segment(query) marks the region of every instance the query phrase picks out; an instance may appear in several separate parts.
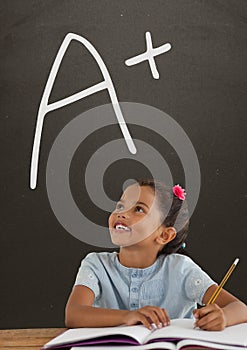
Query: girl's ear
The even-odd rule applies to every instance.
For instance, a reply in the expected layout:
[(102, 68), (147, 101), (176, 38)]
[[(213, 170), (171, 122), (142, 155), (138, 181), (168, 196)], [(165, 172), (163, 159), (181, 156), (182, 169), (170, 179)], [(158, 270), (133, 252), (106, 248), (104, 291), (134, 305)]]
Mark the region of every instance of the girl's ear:
[(160, 234), (157, 236), (156, 240), (159, 244), (163, 245), (168, 243), (173, 240), (176, 236), (176, 231), (174, 227), (168, 227), (162, 226), (162, 230)]

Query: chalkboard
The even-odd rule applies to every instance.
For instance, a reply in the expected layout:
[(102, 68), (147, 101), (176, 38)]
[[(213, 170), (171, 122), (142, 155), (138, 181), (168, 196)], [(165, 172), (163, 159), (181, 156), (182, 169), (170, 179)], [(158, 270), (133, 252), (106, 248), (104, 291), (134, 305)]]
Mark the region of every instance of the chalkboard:
[[(2, 147), (1, 190), (2, 205), (0, 245), (1, 249), (0, 328), (59, 327), (64, 325), (64, 308), (82, 258), (91, 251), (111, 251), (117, 249), (107, 244), (97, 244), (95, 228), (107, 229), (107, 219), (112, 203), (118, 199), (123, 184), (127, 179), (152, 175), (152, 170), (144, 160), (161, 159), (155, 163), (158, 172), (169, 169), (169, 179), (185, 186), (194, 197), (189, 201), (193, 210), (186, 252), (218, 282), (235, 258), (239, 256), (240, 262), (225, 288), (245, 302), (247, 293), (246, 221), (247, 187), (246, 175), (247, 119), (246, 79), (247, 45), (247, 8), (245, 0), (189, 1), (74, 0), (60, 1), (11, 0), (1, 2), (1, 143)], [(63, 198), (63, 180), (68, 179), (71, 198), (81, 217), (81, 237), (74, 233), (73, 223), (59, 220), (59, 208), (67, 208), (64, 202), (57, 203)], [(110, 200), (106, 208), (92, 201), (93, 183), (101, 185)], [(88, 175), (89, 190), (84, 176), (90, 160), (95, 160)], [(64, 179), (54, 160), (66, 164)], [(81, 141), (74, 137), (75, 130), (83, 132)], [(100, 64), (90, 50), (96, 50), (101, 60)], [(114, 149), (119, 157), (111, 160)], [(105, 168), (103, 174), (98, 167), (99, 163)], [(84, 90), (88, 96), (78, 95)], [(39, 139), (38, 128), (42, 131)], [(185, 160), (189, 152), (191, 158)]]

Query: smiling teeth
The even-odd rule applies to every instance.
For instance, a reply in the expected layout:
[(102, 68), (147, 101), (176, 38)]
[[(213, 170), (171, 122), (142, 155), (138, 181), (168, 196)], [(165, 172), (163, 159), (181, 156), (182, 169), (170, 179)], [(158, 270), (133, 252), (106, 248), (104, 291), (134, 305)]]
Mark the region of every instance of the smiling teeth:
[(116, 226), (117, 231), (118, 230), (122, 230), (129, 231), (129, 228), (126, 226), (124, 226), (119, 224), (117, 225)]

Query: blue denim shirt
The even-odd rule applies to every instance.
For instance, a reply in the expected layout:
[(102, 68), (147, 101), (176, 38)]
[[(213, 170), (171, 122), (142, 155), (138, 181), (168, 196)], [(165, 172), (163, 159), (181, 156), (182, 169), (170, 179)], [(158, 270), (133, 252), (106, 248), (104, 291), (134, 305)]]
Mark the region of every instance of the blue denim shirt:
[(121, 265), (116, 252), (111, 253), (105, 252), (100, 253), (90, 253), (83, 259), (76, 278), (75, 285), (84, 285), (91, 289), (95, 295), (94, 306), (98, 307), (115, 309), (134, 310), (143, 307), (147, 305), (158, 306), (166, 309), (170, 318), (193, 318), (192, 312), (196, 307), (196, 303), (202, 303), (202, 299), (206, 291), (211, 285), (215, 283), (201, 268), (188, 257), (180, 254), (160, 255), (154, 263), (154, 264), (146, 268), (129, 268)]

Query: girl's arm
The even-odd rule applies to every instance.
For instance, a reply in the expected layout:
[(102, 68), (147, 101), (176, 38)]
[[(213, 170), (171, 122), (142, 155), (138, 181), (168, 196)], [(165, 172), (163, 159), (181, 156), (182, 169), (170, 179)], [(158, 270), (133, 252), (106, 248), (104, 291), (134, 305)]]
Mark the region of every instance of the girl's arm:
[(140, 309), (131, 311), (127, 310), (121, 310), (100, 308), (92, 306), (95, 297), (93, 291), (89, 288), (85, 286), (77, 285), (73, 289), (67, 303), (65, 313), (65, 323), (68, 328), (87, 327), (97, 327), (116, 326), (124, 324), (129, 325), (133, 325), (139, 323), (141, 323), (148, 328), (152, 330), (151, 323), (155, 323), (158, 328), (160, 324), (165, 325), (169, 325), (169, 318), (165, 310), (154, 306), (147, 306)]
[[(194, 315), (196, 319), (195, 326), (207, 330), (222, 330), (226, 327), (240, 323), (247, 322), (247, 306), (242, 302), (224, 289), (222, 290), (214, 303), (206, 306), (200, 309), (194, 310)], [(203, 298), (203, 303), (206, 304), (209, 300), (216, 289), (218, 285), (214, 285), (209, 287), (205, 294)]]
[(112, 326), (119, 325), (123, 323), (123, 317), (127, 312), (123, 310), (111, 310), (99, 308), (96, 308), (92, 306), (95, 297), (93, 292), (89, 287), (79, 285), (74, 287), (69, 298), (66, 306), (65, 315), (65, 322), (66, 326), (70, 328), (79, 327), (95, 327)]

